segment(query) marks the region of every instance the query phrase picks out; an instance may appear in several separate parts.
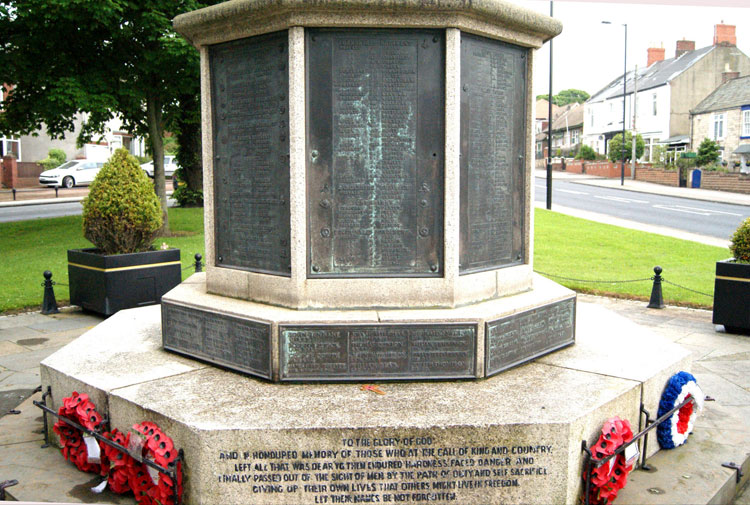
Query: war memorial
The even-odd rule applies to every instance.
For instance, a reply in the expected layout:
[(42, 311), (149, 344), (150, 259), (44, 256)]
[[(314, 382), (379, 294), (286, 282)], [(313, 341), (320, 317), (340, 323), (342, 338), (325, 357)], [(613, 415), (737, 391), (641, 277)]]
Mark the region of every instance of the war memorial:
[(563, 30), (559, 22), (503, 1), (234, 0), (177, 17), (173, 26), (201, 51), (206, 273), (195, 274), (162, 298), (162, 305), (121, 311), (41, 363), (42, 381), (56, 409), (71, 391), (85, 392), (121, 431), (145, 419), (155, 422), (184, 450), (184, 502), (189, 504), (446, 503), (576, 503), (581, 495), (582, 441), (594, 442), (604, 420), (615, 415), (638, 422), (641, 403), (655, 412), (665, 383), (674, 372), (690, 369), (688, 352), (597, 306), (577, 306), (575, 293), (533, 273), (532, 76), (534, 50)]

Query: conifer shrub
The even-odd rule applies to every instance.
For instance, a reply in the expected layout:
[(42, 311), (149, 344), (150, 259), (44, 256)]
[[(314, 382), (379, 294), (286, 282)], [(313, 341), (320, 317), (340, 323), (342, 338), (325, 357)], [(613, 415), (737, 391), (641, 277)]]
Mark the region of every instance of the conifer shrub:
[(740, 225), (733, 235), (731, 240), (730, 249), (736, 261), (746, 263), (750, 263), (750, 218), (746, 218)]
[(153, 184), (141, 169), (136, 159), (126, 149), (122, 148), (117, 150), (102, 168), (90, 186), (89, 194), (83, 201), (83, 226), (85, 238), (92, 242), (102, 254), (112, 255), (145, 251), (150, 249), (154, 238), (162, 223), (160, 203), (154, 191)]

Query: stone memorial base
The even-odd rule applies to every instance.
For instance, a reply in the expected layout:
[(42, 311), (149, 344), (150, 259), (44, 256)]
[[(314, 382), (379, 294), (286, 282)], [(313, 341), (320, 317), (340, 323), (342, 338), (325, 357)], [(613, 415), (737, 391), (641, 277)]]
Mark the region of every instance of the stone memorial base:
[[(416, 503), (463, 504), (512, 503), (576, 503), (580, 493), (582, 464), (581, 439), (593, 444), (604, 420), (615, 415), (629, 420), (637, 431), (640, 403), (655, 414), (663, 387), (673, 373), (691, 368), (688, 351), (600, 307), (581, 302), (577, 316), (576, 345), (480, 381), (383, 382), (372, 388), (359, 383), (311, 384), (276, 384), (231, 372), (162, 350), (159, 306), (119, 312), (41, 363), (42, 387), (51, 386), (53, 409), (73, 391), (88, 392), (100, 412), (108, 413), (112, 426), (122, 430), (145, 420), (156, 422), (185, 452), (185, 504), (215, 503), (254, 504)], [(649, 453), (658, 446), (651, 436)]]

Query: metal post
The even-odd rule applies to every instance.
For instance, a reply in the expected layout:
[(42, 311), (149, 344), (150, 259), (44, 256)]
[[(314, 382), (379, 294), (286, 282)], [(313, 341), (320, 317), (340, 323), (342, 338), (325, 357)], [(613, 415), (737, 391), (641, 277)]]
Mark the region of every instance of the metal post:
[[(546, 209), (551, 211), (552, 205), (552, 121), (552, 104), (553, 82), (553, 42), (550, 38), (549, 45), (550, 50), (549, 73), (548, 115), (548, 137), (547, 144), (548, 148), (547, 159), (546, 183), (547, 187), (546, 196)], [(550, 3), (550, 17), (553, 17), (553, 1), (551, 0)]]
[(44, 287), (44, 293), (41, 313), (45, 315), (59, 313), (59, 310), (57, 306), (53, 286), (55, 283), (51, 279), (52, 275), (51, 271), (48, 270), (43, 273), (45, 280), (42, 284)]
[(626, 109), (625, 105), (626, 97), (626, 88), (627, 66), (627, 24), (623, 24), (625, 36), (624, 39), (624, 61), (623, 84), (623, 127), (622, 131), (621, 154), (621, 185), (624, 185), (625, 152), (626, 115)]
[(194, 255), (195, 261), (195, 273), (203, 272), (202, 271), (202, 264), (201, 262), (202, 256), (199, 252)]
[(16, 188), (12, 188), (13, 201), (17, 200), (16, 199)]
[(636, 130), (637, 108), (637, 84), (638, 74), (637, 76), (638, 67), (636, 64), (634, 72), (634, 89), (632, 102), (633, 114), (633, 119), (631, 127), (632, 144), (631, 165), (631, 180), (635, 180), (636, 162), (636, 136), (637, 128)]
[(656, 266), (654, 269), (655, 276), (653, 278), (653, 285), (649, 304), (648, 304), (647, 308), (652, 308), (661, 309), (665, 307), (663, 300), (661, 283), (662, 279), (661, 275), (662, 269), (660, 266)]

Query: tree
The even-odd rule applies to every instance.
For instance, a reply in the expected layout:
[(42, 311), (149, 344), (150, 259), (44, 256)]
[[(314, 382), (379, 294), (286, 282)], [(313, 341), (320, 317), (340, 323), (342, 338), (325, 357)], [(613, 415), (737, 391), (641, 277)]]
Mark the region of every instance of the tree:
[(85, 121), (78, 140), (82, 143), (102, 131), (106, 122), (116, 116), (122, 120), (125, 129), (133, 134), (145, 136), (154, 160), (155, 191), (161, 202), (165, 233), (169, 232), (163, 162), (164, 155), (163, 140), (165, 131), (174, 129), (184, 114), (195, 115), (200, 101), (183, 99), (199, 94), (199, 68), (197, 51), (171, 29), (171, 19), (176, 15), (216, 2), (201, 0), (99, 0), (95, 2), (81, 2), (74, 0), (22, 0), (0, 1), (0, 78), (13, 86), (5, 102), (0, 121), (0, 132), (6, 134), (28, 134), (45, 127), (52, 138), (60, 138), (73, 131), (77, 117), (84, 113)]
[(696, 161), (696, 166), (702, 167), (717, 162), (720, 158), (720, 152), (718, 143), (708, 138), (704, 138), (698, 149)]
[[(621, 133), (614, 136), (609, 142), (608, 159), (613, 162), (618, 162), (622, 160), (623, 148), (625, 156), (625, 161), (630, 161), (632, 157), (632, 133), (626, 130), (625, 143), (624, 149), (622, 143), (622, 135)], [(645, 143), (641, 135), (639, 133), (636, 137), (636, 159), (642, 157), (645, 147)]]
[[(590, 96), (587, 92), (576, 89), (568, 89), (561, 91), (552, 97), (552, 103), (557, 106), (564, 106), (573, 103), (584, 103)], [(548, 100), (548, 94), (536, 96), (537, 100), (541, 99)]]
[(596, 151), (591, 147), (585, 144), (584, 143), (581, 147), (576, 159), (591, 160), (596, 160)]

